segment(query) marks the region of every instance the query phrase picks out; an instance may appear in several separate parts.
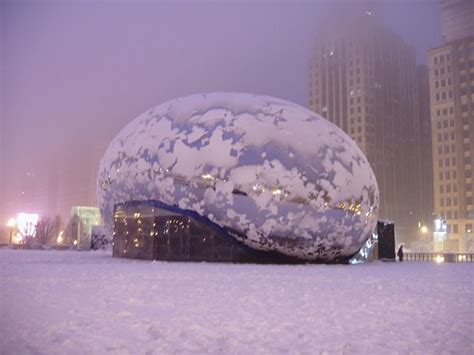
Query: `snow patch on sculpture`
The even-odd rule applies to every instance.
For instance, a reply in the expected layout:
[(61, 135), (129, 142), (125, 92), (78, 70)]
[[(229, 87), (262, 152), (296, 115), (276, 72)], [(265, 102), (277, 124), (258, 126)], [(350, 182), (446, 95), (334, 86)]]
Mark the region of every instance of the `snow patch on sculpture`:
[(215, 93), (189, 96), (166, 102), (144, 113), (131, 122), (114, 138), (101, 161), (98, 178), (98, 199), (106, 224), (112, 226), (114, 204), (135, 200), (157, 200), (170, 205), (194, 211), (230, 231), (237, 238), (249, 246), (263, 250), (271, 250), (308, 260), (327, 260), (355, 254), (374, 230), (377, 218), (378, 190), (374, 175), (366, 158), (354, 142), (339, 128), (316, 114), (296, 104), (266, 96), (231, 93)]

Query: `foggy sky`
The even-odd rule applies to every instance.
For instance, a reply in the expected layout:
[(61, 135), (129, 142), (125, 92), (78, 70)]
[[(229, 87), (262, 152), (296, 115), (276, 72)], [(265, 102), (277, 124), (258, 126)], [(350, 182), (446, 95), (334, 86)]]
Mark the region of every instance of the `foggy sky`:
[[(92, 198), (90, 194), (99, 160), (110, 141), (126, 123), (147, 109), (169, 99), (198, 92), (237, 91), (271, 95), (307, 106), (307, 76), (309, 55), (312, 43), (321, 30), (332, 24), (327, 21), (336, 11), (348, 12), (355, 1), (145, 1), (4, 1), (1, 5), (1, 110), (0, 123), (0, 218), (4, 219), (21, 209), (35, 209), (35, 201), (59, 184), (59, 192), (72, 204), (88, 204)], [(441, 43), (439, 12), (437, 1), (381, 1), (385, 24), (416, 49), (419, 64), (426, 62), (426, 50)], [(30, 198), (19, 194), (39, 189), (43, 191)]]

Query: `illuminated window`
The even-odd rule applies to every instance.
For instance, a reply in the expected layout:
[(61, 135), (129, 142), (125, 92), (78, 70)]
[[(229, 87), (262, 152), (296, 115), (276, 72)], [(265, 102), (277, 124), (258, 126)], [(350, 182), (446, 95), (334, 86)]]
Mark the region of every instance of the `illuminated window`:
[(467, 233), (471, 233), (473, 231), (473, 227), (472, 223), (469, 223), (465, 225), (465, 232)]

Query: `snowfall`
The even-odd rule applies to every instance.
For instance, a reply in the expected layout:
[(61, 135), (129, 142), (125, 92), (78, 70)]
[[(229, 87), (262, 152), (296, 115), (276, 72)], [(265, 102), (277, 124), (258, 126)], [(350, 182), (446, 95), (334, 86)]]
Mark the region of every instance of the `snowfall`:
[(426, 354), (449, 353), (474, 354), (474, 264), (444, 264), (403, 262), (387, 263), (377, 262), (355, 265), (274, 265), (156, 262), (114, 258), (107, 252), (49, 251), (0, 249), (0, 354), (104, 354), (230, 353), (234, 354), (271, 353), (358, 353), (381, 354), (411, 353)]

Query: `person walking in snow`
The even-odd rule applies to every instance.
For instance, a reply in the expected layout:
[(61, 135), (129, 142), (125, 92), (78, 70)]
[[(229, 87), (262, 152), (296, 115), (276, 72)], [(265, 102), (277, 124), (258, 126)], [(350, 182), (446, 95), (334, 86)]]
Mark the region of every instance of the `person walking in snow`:
[(400, 262), (404, 261), (403, 260), (404, 254), (403, 249), (403, 245), (400, 245), (399, 249), (398, 250), (397, 255), (399, 259)]

